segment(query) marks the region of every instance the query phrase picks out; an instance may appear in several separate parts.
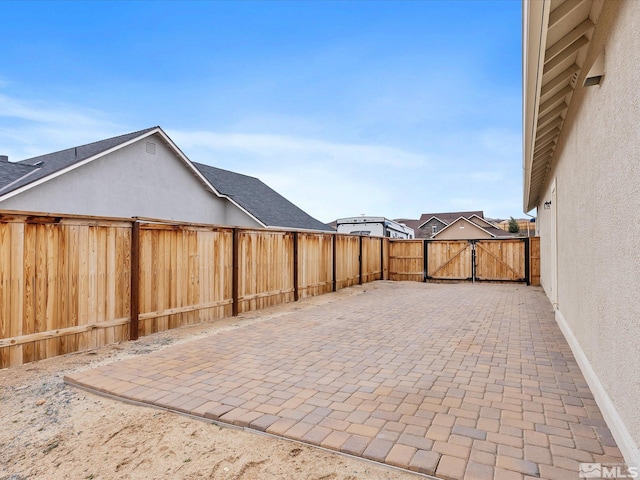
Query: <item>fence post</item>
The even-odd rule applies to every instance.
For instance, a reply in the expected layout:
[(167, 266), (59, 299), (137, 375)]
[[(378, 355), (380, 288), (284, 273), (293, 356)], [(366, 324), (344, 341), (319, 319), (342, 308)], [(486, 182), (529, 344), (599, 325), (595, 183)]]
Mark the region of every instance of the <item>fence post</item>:
[(384, 280), (384, 237), (381, 237), (380, 240), (380, 280)]
[(239, 292), (239, 257), (238, 252), (239, 236), (238, 229), (234, 227), (233, 229), (232, 248), (232, 316), (237, 316), (239, 312), (238, 296)]
[(362, 257), (363, 247), (363, 237), (361, 233), (359, 236), (359, 285), (363, 285), (362, 271), (363, 271), (362, 267), (363, 261)]
[(476, 279), (476, 244), (474, 240), (469, 240), (469, 244), (471, 248), (471, 269), (472, 283), (475, 283)]
[(131, 238), (130, 279), (130, 314), (131, 318), (130, 323), (130, 340), (137, 340), (139, 337), (139, 298), (140, 276), (140, 224), (138, 220), (132, 221)]
[(426, 284), (428, 277), (428, 242), (427, 240), (423, 240), (423, 264), (424, 278), (423, 280)]
[(523, 239), (525, 246), (524, 250), (525, 272), (526, 283), (527, 285), (531, 285), (530, 271), (530, 244), (531, 240), (529, 239), (532, 237), (528, 237), (524, 239)]
[(294, 297), (294, 301), (299, 301), (299, 288), (298, 284), (299, 280), (298, 252), (299, 240), (299, 232), (295, 231), (293, 234), (293, 275)]
[(335, 292), (337, 291), (337, 237), (335, 233), (332, 236), (332, 291)]

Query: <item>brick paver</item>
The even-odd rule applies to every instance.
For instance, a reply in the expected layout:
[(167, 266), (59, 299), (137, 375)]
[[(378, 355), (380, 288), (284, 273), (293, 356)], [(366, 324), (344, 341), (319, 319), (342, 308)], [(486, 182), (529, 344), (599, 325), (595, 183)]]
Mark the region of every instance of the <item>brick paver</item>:
[(64, 381), (97, 391), (292, 439), (441, 478), (577, 478), (578, 462), (624, 462), (571, 352), (554, 319), (551, 307), (541, 288), (520, 285), (456, 284), (448, 285), (399, 282), (380, 282), (359, 287), (359, 294), (317, 306), (299, 309), (287, 314), (138, 357), (70, 375)]

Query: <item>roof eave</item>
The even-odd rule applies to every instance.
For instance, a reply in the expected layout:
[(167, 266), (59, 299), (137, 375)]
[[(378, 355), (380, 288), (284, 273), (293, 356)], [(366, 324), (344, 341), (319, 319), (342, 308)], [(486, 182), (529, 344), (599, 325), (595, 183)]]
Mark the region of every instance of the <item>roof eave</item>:
[(459, 221), (462, 220), (468, 224), (486, 233), (492, 237), (493, 239), (497, 236), (483, 228), (469, 220), (469, 219), (463, 216), (461, 216), (452, 222), (444, 228), (432, 236), (431, 238), (434, 239), (442, 233), (451, 227)]
[(524, 192), (523, 207), (525, 213), (534, 209), (538, 201), (537, 192), (531, 192), (531, 184), (534, 148), (537, 126), (537, 120), (540, 103), (545, 50), (551, 2), (547, 0), (539, 1), (528, 0), (523, 3), (523, 136), (523, 172)]
[(144, 138), (159, 132), (164, 133), (160, 127), (157, 127), (153, 129), (129, 140), (85, 159), (72, 164), (62, 169), (56, 171), (46, 176), (0, 196), (0, 201), (5, 200), (58, 177), (111, 153), (134, 143)]

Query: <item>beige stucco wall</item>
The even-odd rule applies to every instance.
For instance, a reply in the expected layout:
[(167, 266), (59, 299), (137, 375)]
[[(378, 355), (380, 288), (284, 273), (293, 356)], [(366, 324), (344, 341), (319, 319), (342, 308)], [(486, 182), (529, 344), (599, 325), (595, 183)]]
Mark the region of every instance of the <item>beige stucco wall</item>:
[[(125, 147), (6, 200), (0, 203), (1, 209), (103, 216), (130, 217), (134, 216), (202, 223), (258, 227), (258, 223), (225, 198), (221, 198), (210, 192), (188, 167), (178, 158), (159, 136), (155, 135)], [(149, 154), (146, 150), (147, 140), (156, 144), (156, 154)]]
[(451, 224), (435, 236), (434, 239), (439, 240), (452, 240), (477, 239), (492, 238), (491, 235), (477, 227), (472, 223), (459, 219)]
[[(538, 210), (542, 260), (541, 281), (550, 298), (553, 272), (552, 211), (557, 211), (557, 317), (567, 324), (605, 392), (595, 392), (597, 396), (604, 393), (630, 435), (630, 452), (640, 444), (640, 270), (640, 87), (640, 1), (620, 2), (605, 2), (587, 59), (587, 67), (601, 51), (606, 50), (605, 78), (601, 86), (576, 89)], [(555, 178), (557, 199), (551, 210), (544, 210), (542, 203), (551, 200), (551, 187)], [(580, 83), (588, 68), (580, 76)]]

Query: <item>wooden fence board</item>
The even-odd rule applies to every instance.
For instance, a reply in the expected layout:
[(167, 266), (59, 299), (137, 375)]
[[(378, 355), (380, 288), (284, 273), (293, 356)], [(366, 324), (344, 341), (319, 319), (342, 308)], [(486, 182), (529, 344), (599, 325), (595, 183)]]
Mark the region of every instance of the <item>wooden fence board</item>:
[[(0, 368), (12, 366), (82, 349), (123, 340), (121, 325), (113, 326), (114, 317), (122, 318), (118, 309), (126, 292), (122, 290), (119, 275), (128, 275), (128, 267), (120, 249), (127, 242), (117, 240), (128, 234), (128, 227), (120, 221), (117, 227), (106, 222), (101, 226), (90, 226), (79, 221), (53, 222), (31, 217), (22, 219), (15, 217), (9, 222), (0, 223), (0, 347)], [(113, 332), (105, 337), (96, 336), (96, 330)], [(88, 341), (89, 334), (97, 339), (92, 346)], [(104, 259), (104, 269), (101, 265), (100, 258)]]
[(399, 241), (391, 241), (389, 249), (389, 279), (393, 281), (416, 281), (420, 282), (424, 281), (424, 265), (423, 240), (403, 240)]
[[(7, 338), (11, 337), (10, 327), (11, 297), (10, 287), (11, 281), (11, 244), (10, 240), (11, 236), (11, 224), (7, 223), (0, 223), (0, 338)], [(9, 348), (4, 348), (0, 350), (0, 367), (10, 366)]]
[(381, 253), (383, 238), (363, 236), (362, 239), (362, 260), (363, 264), (362, 271), (362, 283), (370, 282), (375, 280), (379, 280), (383, 278), (384, 265), (382, 259), (382, 253)]
[[(49, 226), (45, 225), (34, 225), (31, 227), (35, 230), (36, 244), (35, 248), (36, 252), (35, 271), (34, 270), (35, 279), (35, 289), (37, 293), (36, 297), (34, 333), (47, 331), (46, 313), (47, 309), (47, 239)], [(49, 357), (47, 347), (49, 342), (43, 341), (35, 341), (36, 360), (44, 359)], [(79, 298), (86, 299), (87, 295), (81, 297), (81, 289), (86, 286), (86, 277), (79, 279)], [(79, 240), (79, 249), (84, 245)], [(80, 237), (86, 241), (86, 235)]]
[(238, 255), (239, 259), (238, 312), (241, 313), (293, 301), (294, 294), (293, 277), (293, 232), (266, 231), (241, 231), (239, 235)]
[(336, 289), (346, 288), (359, 283), (359, 237), (352, 235), (336, 235), (335, 239), (336, 245)]
[(147, 335), (156, 332), (219, 318), (230, 315), (231, 294), (230, 289), (230, 269), (225, 269), (224, 258), (230, 256), (231, 232), (227, 229), (205, 229), (197, 227), (186, 227), (182, 229), (167, 228), (163, 229), (154, 224), (150, 229), (145, 225), (141, 226), (140, 244), (140, 287), (139, 292), (140, 314), (140, 335)]
[(481, 240), (475, 243), (476, 251), (476, 279), (481, 280), (504, 281), (519, 281), (526, 280), (525, 267), (525, 242), (521, 239), (503, 239), (499, 240)]
[(427, 276), (430, 279), (445, 280), (467, 280), (472, 278), (471, 263), (472, 250), (470, 242), (466, 240), (460, 241), (434, 241), (428, 242), (428, 259)]
[(298, 286), (300, 299), (323, 294), (328, 293), (332, 291), (333, 276), (332, 267), (332, 236), (321, 233), (309, 233), (305, 232), (298, 234)]
[(540, 237), (529, 237), (530, 247), (530, 285), (536, 286), (540, 285)]

